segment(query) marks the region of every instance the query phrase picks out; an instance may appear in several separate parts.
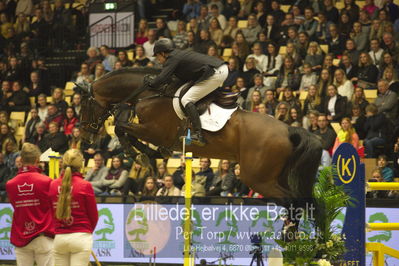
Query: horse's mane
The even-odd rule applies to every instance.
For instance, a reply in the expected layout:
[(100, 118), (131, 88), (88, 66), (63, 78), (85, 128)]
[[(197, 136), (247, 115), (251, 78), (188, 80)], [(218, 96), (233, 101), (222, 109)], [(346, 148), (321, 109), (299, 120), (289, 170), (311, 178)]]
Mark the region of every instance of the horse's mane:
[(137, 73), (148, 74), (159, 74), (161, 71), (161, 69), (150, 67), (139, 67), (137, 68), (128, 67), (124, 68), (121, 68), (121, 69), (109, 72), (101, 77), (97, 80), (95, 81), (101, 81), (105, 79), (107, 79), (116, 75), (118, 75), (128, 73), (133, 74)]

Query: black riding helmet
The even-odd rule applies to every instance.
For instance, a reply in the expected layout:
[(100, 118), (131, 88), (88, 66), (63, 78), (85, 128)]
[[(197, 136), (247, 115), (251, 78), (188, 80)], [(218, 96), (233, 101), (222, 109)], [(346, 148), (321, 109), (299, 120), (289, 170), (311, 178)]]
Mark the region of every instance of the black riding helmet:
[(162, 52), (164, 52), (168, 53), (174, 50), (174, 46), (172, 41), (170, 39), (166, 38), (164, 38), (157, 40), (155, 43), (153, 50), (154, 55), (156, 55)]

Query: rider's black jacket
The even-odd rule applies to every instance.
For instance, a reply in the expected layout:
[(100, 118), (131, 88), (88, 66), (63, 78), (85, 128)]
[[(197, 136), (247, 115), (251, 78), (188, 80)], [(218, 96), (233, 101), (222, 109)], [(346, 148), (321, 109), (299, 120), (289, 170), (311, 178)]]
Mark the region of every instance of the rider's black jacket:
[(194, 81), (193, 82), (197, 83), (204, 80), (208, 78), (214, 74), (214, 69), (219, 67), (225, 63), (225, 62), (215, 57), (210, 56), (191, 51), (174, 49), (168, 56), (164, 65), (161, 73), (154, 80), (150, 82), (149, 86), (156, 88), (163, 84), (170, 78), (173, 73), (175, 75), (184, 82)]

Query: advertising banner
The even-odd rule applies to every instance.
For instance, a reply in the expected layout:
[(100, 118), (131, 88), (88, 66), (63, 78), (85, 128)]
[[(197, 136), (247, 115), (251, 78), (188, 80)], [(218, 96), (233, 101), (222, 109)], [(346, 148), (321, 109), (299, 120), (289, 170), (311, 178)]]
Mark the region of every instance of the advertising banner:
[[(153, 203), (141, 204), (98, 204), (99, 220), (93, 236), (93, 250), (101, 262), (124, 262), (131, 263), (138, 262), (147, 263), (155, 258), (157, 263), (182, 263), (184, 234), (183, 229), (183, 223), (186, 211), (184, 204), (159, 204)], [(263, 254), (265, 258), (272, 248), (279, 248), (273, 240), (281, 237), (283, 223), (280, 217), (286, 210), (273, 204), (267, 205), (194, 205), (192, 209), (192, 237), (193, 241), (192, 250), (195, 254), (197, 264), (200, 259), (206, 259), (208, 263), (217, 262), (221, 259), (226, 261), (227, 265), (249, 265), (253, 255), (249, 253), (255, 248), (250, 237), (258, 232), (262, 237)], [(10, 204), (2, 203), (0, 207), (0, 260), (15, 260), (14, 248), (9, 242), (13, 209)], [(399, 213), (397, 209), (389, 208), (366, 208), (366, 222), (399, 222)], [(399, 231), (375, 231), (366, 234), (366, 242), (380, 242), (392, 248), (399, 250)], [(345, 209), (338, 217), (334, 224), (341, 229), (345, 219)], [(399, 265), (399, 260), (387, 256), (385, 265)], [(301, 224), (301, 230), (313, 230), (306, 224)], [(371, 256), (369, 253), (366, 257), (366, 265), (371, 265)]]
[(0, 203), (0, 260), (15, 260), (14, 247), (10, 242), (10, 236), (12, 220), (13, 213), (13, 209), (10, 204), (2, 203)]

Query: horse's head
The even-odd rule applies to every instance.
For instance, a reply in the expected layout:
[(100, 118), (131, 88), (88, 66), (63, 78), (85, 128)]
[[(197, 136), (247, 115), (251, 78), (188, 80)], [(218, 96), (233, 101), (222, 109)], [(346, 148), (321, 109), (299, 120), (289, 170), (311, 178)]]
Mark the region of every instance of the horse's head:
[(93, 143), (99, 135), (99, 131), (103, 126), (105, 120), (111, 115), (109, 108), (104, 107), (99, 104), (94, 97), (93, 93), (90, 86), (80, 85), (76, 84), (79, 89), (80, 89), (82, 97), (81, 102), (80, 122), (81, 138), (89, 143)]

